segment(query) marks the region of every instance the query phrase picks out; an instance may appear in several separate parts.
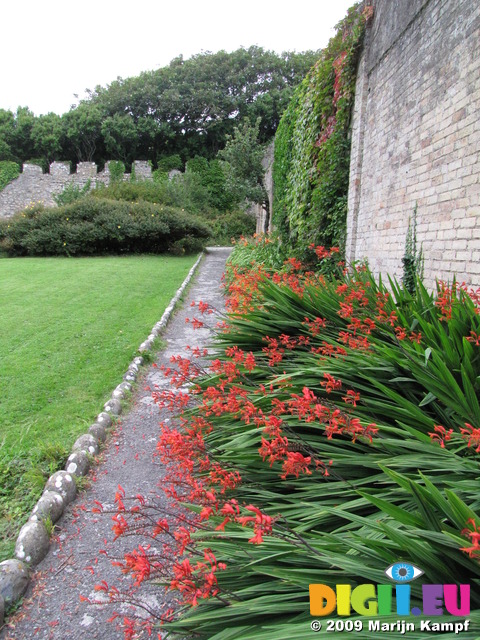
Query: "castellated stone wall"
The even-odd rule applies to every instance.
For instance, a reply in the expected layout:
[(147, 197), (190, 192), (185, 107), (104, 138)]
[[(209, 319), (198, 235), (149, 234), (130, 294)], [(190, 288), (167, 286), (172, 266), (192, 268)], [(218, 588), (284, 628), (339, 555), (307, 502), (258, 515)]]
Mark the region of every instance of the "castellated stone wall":
[[(6, 186), (0, 193), (0, 217), (7, 218), (12, 216), (15, 212), (23, 210), (31, 204), (41, 202), (46, 206), (56, 206), (53, 196), (62, 192), (67, 185), (72, 184), (82, 187), (89, 181), (92, 188), (101, 183), (108, 185), (110, 181), (110, 175), (108, 162), (102, 172), (97, 172), (97, 167), (95, 163), (85, 162), (78, 164), (76, 173), (70, 175), (69, 162), (55, 162), (50, 165), (50, 174), (43, 174), (40, 166), (25, 163), (21, 175)], [(152, 173), (149, 163), (145, 161), (134, 161), (135, 178), (139, 179), (151, 179)], [(124, 179), (128, 179), (130, 175), (124, 173)]]
[(480, 286), (480, 2), (469, 0), (373, 0), (374, 15), (360, 63), (352, 128), (352, 148), (347, 229), (347, 257), (350, 261), (367, 259), (375, 274), (388, 273), (400, 278), (408, 223), (417, 203), (417, 237), (425, 255), (425, 283), (432, 288), (436, 278), (451, 281), (454, 275), (474, 286)]

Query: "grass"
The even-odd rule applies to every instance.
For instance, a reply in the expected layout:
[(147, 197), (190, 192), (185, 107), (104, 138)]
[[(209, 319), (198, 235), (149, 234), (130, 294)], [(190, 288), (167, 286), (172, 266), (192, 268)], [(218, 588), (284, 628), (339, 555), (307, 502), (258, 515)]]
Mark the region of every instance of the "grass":
[(0, 560), (11, 556), (12, 543), (22, 519), (37, 499), (46, 477), (62, 463), (76, 437), (87, 430), (122, 377), (131, 360), (194, 263), (196, 257), (126, 256), (125, 257), (0, 259), (0, 362)]

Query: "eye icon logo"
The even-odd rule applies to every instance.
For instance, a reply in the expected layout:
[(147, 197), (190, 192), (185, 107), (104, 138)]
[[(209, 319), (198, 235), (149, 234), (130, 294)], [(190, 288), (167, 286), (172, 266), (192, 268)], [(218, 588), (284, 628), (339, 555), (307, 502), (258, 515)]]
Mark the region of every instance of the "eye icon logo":
[(416, 566), (412, 564), (402, 562), (398, 562), (391, 565), (385, 570), (385, 574), (392, 580), (398, 583), (407, 583), (421, 576), (424, 572)]
[[(411, 606), (411, 582), (424, 574), (423, 570), (412, 564), (402, 561), (397, 561), (384, 570), (387, 577), (396, 584), (359, 584), (355, 586), (348, 584), (336, 584), (334, 590), (331, 586), (323, 584), (309, 584), (310, 604), (310, 614), (314, 617), (330, 615), (336, 608), (338, 616), (351, 616), (353, 611), (360, 616), (392, 616), (392, 604), (395, 604), (396, 616), (441, 616), (447, 613), (453, 616), (464, 617), (470, 615), (470, 584), (421, 584), (421, 600), (415, 593), (416, 601), (423, 606)], [(384, 630), (376, 621), (369, 629)], [(385, 630), (395, 631), (386, 624)], [(439, 625), (438, 630), (450, 630), (454, 627), (442, 629)], [(413, 626), (408, 630), (414, 630), (414, 623), (407, 623)], [(465, 621), (465, 631), (470, 621)], [(403, 636), (406, 627), (402, 627)]]

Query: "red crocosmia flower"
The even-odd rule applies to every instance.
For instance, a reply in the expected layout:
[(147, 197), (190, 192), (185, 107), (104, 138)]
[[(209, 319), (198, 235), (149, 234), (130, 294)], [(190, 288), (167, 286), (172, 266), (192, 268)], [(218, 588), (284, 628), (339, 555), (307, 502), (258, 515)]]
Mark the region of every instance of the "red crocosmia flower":
[(468, 447), (476, 447), (475, 452), (480, 452), (480, 428), (474, 428), (470, 423), (465, 423), (465, 428), (460, 429), (463, 438), (468, 441)]

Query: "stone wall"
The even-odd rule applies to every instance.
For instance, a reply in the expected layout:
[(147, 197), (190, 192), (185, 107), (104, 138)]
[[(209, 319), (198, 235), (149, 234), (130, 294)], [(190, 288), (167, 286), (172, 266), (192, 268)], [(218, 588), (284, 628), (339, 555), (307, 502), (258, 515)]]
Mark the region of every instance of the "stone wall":
[[(72, 184), (83, 187), (89, 180), (92, 188), (98, 183), (109, 184), (110, 180), (110, 175), (108, 162), (102, 172), (98, 172), (96, 164), (87, 162), (78, 164), (76, 173), (70, 174), (69, 162), (55, 162), (50, 165), (50, 174), (43, 174), (40, 166), (28, 164), (23, 165), (23, 171), (20, 176), (6, 186), (0, 193), (0, 217), (6, 218), (10, 217), (16, 212), (24, 209), (33, 203), (41, 202), (47, 206), (56, 206), (53, 196), (62, 192), (67, 185)], [(134, 161), (135, 178), (140, 179), (151, 179), (152, 173), (149, 163), (145, 161)], [(124, 179), (128, 179), (131, 174), (124, 174)]]
[(417, 203), (417, 236), (425, 257), (425, 281), (431, 287), (436, 277), (449, 281), (454, 276), (475, 286), (480, 286), (480, 5), (469, 0), (373, 0), (374, 16), (367, 35), (358, 73), (353, 121), (347, 232), (347, 258), (351, 261), (367, 258), (375, 274), (390, 273), (400, 279), (408, 222)]
[(273, 199), (273, 172), (274, 150), (274, 140), (266, 147), (265, 155), (262, 161), (262, 165), (265, 171), (264, 184), (267, 193), (269, 206), (268, 210), (263, 206), (259, 204), (255, 204), (250, 211), (256, 216), (256, 233), (265, 233), (271, 230), (271, 219)]

